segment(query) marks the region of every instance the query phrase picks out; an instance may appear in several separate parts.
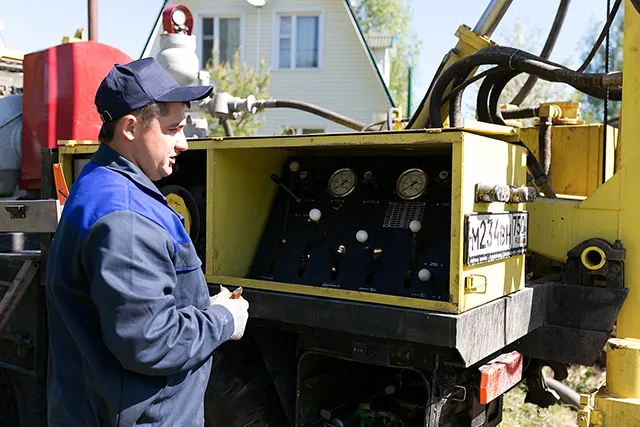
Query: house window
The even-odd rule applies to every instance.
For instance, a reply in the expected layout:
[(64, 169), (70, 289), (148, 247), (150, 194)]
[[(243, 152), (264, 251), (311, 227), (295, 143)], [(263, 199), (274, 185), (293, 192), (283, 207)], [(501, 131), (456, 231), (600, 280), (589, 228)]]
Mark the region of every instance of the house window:
[(320, 16), (311, 14), (279, 14), (277, 19), (278, 25), (278, 41), (277, 45), (278, 49), (278, 68), (283, 69), (306, 68), (318, 68), (320, 57)]
[(324, 128), (320, 127), (286, 127), (282, 130), (284, 135), (305, 134), (310, 134), (325, 133)]
[(228, 62), (232, 63), (234, 55), (240, 47), (240, 17), (204, 17), (202, 20), (202, 55), (201, 55), (203, 67), (212, 59), (212, 53), (215, 48), (220, 63)]

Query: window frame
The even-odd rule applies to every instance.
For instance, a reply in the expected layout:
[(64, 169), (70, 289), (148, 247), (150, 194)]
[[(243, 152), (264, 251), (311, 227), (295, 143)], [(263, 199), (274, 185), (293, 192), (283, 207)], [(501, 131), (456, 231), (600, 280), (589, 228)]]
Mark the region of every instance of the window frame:
[[(304, 130), (321, 130), (323, 131), (319, 133), (327, 133), (327, 129), (326, 126), (320, 125), (297, 125), (293, 126), (287, 125), (280, 125), (281, 133), (288, 127), (296, 132), (295, 133), (291, 135), (304, 135), (302, 132)], [(305, 135), (310, 135), (311, 134), (307, 134)]]
[(239, 28), (240, 34), (239, 41), (240, 61), (243, 62), (245, 57), (244, 39), (245, 27), (245, 14), (243, 9), (215, 9), (211, 10), (204, 10), (197, 13), (194, 25), (194, 32), (196, 36), (196, 52), (199, 59), (200, 69), (204, 69), (205, 65), (204, 60), (204, 46), (203, 42), (204, 38), (202, 20), (208, 18), (214, 18), (214, 35), (213, 33), (214, 46), (216, 39), (219, 43), (219, 35), (220, 27), (219, 22), (220, 18), (235, 18), (240, 20), (240, 24)]
[[(288, 9), (277, 9), (273, 11), (272, 32), (272, 71), (318, 71), (323, 69), (324, 37), (324, 8), (290, 8)], [(318, 63), (317, 67), (296, 67), (296, 47), (297, 16), (318, 16)], [(292, 16), (291, 29), (291, 68), (280, 68), (280, 16)]]

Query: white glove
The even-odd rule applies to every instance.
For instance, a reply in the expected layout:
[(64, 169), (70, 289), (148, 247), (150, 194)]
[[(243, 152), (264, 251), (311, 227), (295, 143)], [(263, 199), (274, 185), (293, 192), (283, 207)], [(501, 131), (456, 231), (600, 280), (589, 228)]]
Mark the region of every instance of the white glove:
[(230, 338), (232, 340), (239, 340), (243, 336), (248, 318), (248, 313), (249, 303), (242, 297), (231, 299), (231, 292), (221, 285), (221, 292), (210, 298), (211, 304), (214, 305), (220, 305), (228, 309), (233, 316), (234, 324), (234, 331)]

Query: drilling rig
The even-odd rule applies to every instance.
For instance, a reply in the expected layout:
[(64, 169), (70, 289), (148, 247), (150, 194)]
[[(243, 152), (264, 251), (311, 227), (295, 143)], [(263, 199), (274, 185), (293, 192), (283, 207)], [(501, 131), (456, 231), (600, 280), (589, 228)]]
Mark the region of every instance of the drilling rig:
[[(503, 393), (525, 382), (528, 401), (543, 407), (558, 403), (558, 395), (541, 370), (551, 366), (556, 380), (566, 379), (568, 364), (593, 365), (606, 347), (607, 380), (597, 391), (577, 397), (577, 426), (640, 426), (640, 345), (635, 263), (626, 262), (640, 246), (640, 236), (635, 220), (640, 202), (630, 185), (640, 179), (640, 152), (631, 138), (640, 132), (632, 118), (640, 90), (640, 2), (624, 0), (624, 69), (608, 73), (585, 73), (549, 61), (549, 48), (539, 55), (496, 44), (490, 38), (512, 1), (492, 0), (474, 28), (463, 25), (457, 29), (458, 44), (446, 55), (417, 111), (405, 120), (394, 110), (381, 125), (367, 125), (303, 101), (241, 99), (220, 91), (190, 107), (189, 150), (177, 158), (173, 174), (156, 183), (174, 209), (185, 217), (185, 227), (197, 250), (212, 296), (222, 286), (242, 289), (251, 306), (247, 334), (240, 342), (226, 343), (216, 351), (204, 414), (208, 426), (496, 426), (501, 422)], [(0, 230), (12, 238), (14, 247), (2, 255), (2, 281), (7, 290), (0, 304), (0, 408), (8, 425), (42, 425), (47, 346), (43, 278), (48, 248), (63, 209), (66, 193), (98, 147), (99, 117), (90, 108), (94, 89), (114, 62), (127, 62), (126, 55), (110, 47), (92, 41), (65, 44), (24, 56), (25, 80), (21, 106), (21, 131), (0, 142), (21, 148), (22, 164), (8, 192), (20, 181), (21, 197), (8, 193), (0, 203)], [(514, 106), (499, 104), (505, 85), (521, 74), (567, 85), (596, 98), (622, 101), (626, 118), (617, 126), (584, 123), (574, 101), (521, 104), (532, 84), (528, 82)], [(257, 113), (268, 108), (296, 108), (345, 125), (355, 131), (325, 134), (234, 137), (229, 124), (241, 113)], [(183, 85), (208, 83), (208, 75), (196, 67), (190, 10), (178, 4), (164, 9), (159, 62)], [(474, 118), (463, 118), (461, 105), (464, 88), (481, 79)], [(205, 114), (218, 120), (227, 136), (210, 138)], [(549, 40), (556, 38), (569, 1), (561, 1)], [(606, 33), (622, 1), (617, 0), (602, 31)], [(16, 236), (24, 236), (22, 247), (15, 248)]]

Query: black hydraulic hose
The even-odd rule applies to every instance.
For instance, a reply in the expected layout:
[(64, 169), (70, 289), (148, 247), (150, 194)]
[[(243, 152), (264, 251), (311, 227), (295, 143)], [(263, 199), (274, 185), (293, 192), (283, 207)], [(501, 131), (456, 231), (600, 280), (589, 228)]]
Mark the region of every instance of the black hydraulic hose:
[(493, 123), (501, 125), (505, 125), (499, 106), (499, 99), (504, 89), (509, 82), (518, 75), (521, 73), (517, 72), (506, 72), (496, 81), (491, 91), (489, 102), (489, 110), (491, 117)]
[(539, 136), (538, 140), (539, 144), (539, 160), (543, 168), (544, 174), (549, 175), (550, 168), (551, 162), (551, 139), (552, 117), (540, 117), (539, 132)]
[[(591, 50), (583, 63), (576, 71), (579, 72), (583, 72), (589, 65), (595, 56), (597, 52), (600, 48), (607, 34), (609, 33), (609, 29), (612, 24), (615, 17), (618, 9), (621, 3), (621, 0), (616, 0), (608, 16), (608, 18), (599, 36)], [(639, 10), (635, 3), (640, 3), (640, 0), (631, 0), (635, 7), (636, 5), (636, 10)]]
[[(476, 53), (455, 63), (443, 73), (434, 86), (429, 108), (429, 114), (432, 127), (442, 127), (442, 119), (439, 113), (441, 106), (441, 100), (446, 89), (453, 80), (460, 76), (467, 76), (475, 67), (486, 64), (493, 64), (514, 70), (536, 75), (545, 80), (565, 83), (592, 96), (602, 98), (606, 96), (607, 89), (603, 89), (610, 84), (606, 74), (594, 73), (578, 73), (558, 64), (545, 60), (523, 51), (511, 48), (498, 46), (492, 46), (480, 50)], [(620, 100), (621, 96), (621, 89), (610, 89), (610, 99)]]
[(449, 101), (450, 97), (454, 94), (464, 89), (470, 85), (483, 78), (489, 75), (500, 71), (500, 67), (495, 67), (484, 71), (464, 81), (459, 85), (453, 88), (448, 94), (443, 97), (441, 104), (444, 104)]
[[(450, 127), (458, 127), (462, 126), (462, 110), (461, 112), (462, 104), (462, 91), (458, 91), (452, 94), (449, 103), (449, 109)], [(454, 88), (460, 85), (464, 81), (464, 77), (459, 77), (454, 80), (453, 86)]]
[(540, 109), (539, 107), (521, 107), (519, 108), (509, 109), (505, 110), (501, 110), (502, 117), (505, 119), (522, 119), (529, 118), (538, 117)]
[(489, 108), (489, 102), (488, 102), (490, 93), (495, 81), (503, 75), (503, 72), (501, 71), (485, 78), (479, 89), (477, 94), (476, 105), (476, 113), (478, 117), (478, 120), (489, 123), (492, 123)]
[(355, 120), (345, 116), (315, 105), (295, 100), (277, 99), (275, 100), (262, 100), (256, 101), (256, 106), (258, 109), (273, 108), (288, 108), (301, 110), (313, 114), (355, 130), (360, 131), (366, 126), (366, 124)]
[[(554, 47), (565, 19), (570, 0), (560, 0), (556, 15), (545, 44), (540, 55), (541, 58), (548, 59)], [(531, 91), (538, 79), (535, 75), (530, 75), (523, 86), (513, 99), (510, 104), (521, 105)]]

